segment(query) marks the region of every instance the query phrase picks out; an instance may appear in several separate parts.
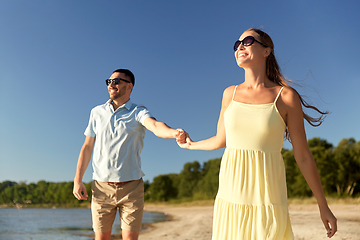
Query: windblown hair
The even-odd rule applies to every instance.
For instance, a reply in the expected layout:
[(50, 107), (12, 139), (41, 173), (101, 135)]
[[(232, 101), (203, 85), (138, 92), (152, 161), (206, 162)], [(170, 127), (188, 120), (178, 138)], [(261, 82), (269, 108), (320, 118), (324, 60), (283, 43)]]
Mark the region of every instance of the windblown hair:
[[(268, 34), (259, 29), (251, 28), (246, 31), (251, 31), (255, 33), (259, 36), (259, 41), (260, 41), (267, 46), (271, 48), (271, 52), (267, 59), (266, 66), (266, 74), (269, 79), (270, 80), (280, 85), (281, 86), (285, 86), (291, 88), (296, 92), (300, 99), (302, 105), (306, 108), (314, 110), (320, 114), (320, 117), (312, 117), (307, 114), (303, 111), (303, 116), (306, 121), (312, 126), (316, 127), (321, 125), (324, 120), (325, 116), (330, 112), (320, 110), (316, 107), (307, 103), (299, 93), (292, 87), (287, 83), (287, 81), (283, 75), (275, 57), (274, 49), (274, 45), (272, 40)], [(286, 138), (289, 139), (289, 134), (287, 129), (286, 132)]]

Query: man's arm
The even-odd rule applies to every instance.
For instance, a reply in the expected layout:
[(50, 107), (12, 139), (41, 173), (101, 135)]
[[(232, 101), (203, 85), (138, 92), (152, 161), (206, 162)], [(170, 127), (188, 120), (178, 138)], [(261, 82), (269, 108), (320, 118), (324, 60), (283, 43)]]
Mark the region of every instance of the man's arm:
[(88, 196), (85, 185), (83, 184), (82, 179), (91, 159), (91, 157), (95, 141), (95, 137), (89, 137), (87, 136), (83, 145), (80, 152), (78, 160), (76, 174), (74, 180), (74, 184), (73, 193), (75, 197), (79, 200), (86, 200)]
[(163, 138), (179, 138), (180, 135), (184, 135), (184, 131), (181, 129), (175, 129), (171, 128), (164, 123), (162, 122), (160, 122), (155, 119), (151, 117), (147, 117), (144, 122), (144, 126), (150, 131), (152, 132), (157, 136)]

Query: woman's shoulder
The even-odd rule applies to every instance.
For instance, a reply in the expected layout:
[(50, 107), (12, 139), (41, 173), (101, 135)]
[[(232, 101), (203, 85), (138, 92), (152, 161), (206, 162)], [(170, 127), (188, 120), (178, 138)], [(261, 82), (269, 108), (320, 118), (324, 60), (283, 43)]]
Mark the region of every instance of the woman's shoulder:
[(287, 86), (285, 86), (282, 91), (281, 96), (282, 101), (287, 105), (298, 105), (300, 102), (300, 97), (298, 93), (294, 88)]
[(236, 87), (236, 85), (234, 85), (227, 87), (223, 92), (223, 104), (224, 106), (228, 106), (231, 101), (233, 97), (234, 92)]
[(231, 94), (232, 95), (235, 90), (235, 89), (237, 86), (238, 85), (233, 85), (228, 87), (224, 90), (224, 94)]
[(231, 100), (233, 97), (235, 90), (236, 92), (236, 87), (237, 89), (239, 85), (234, 85), (227, 87), (223, 92), (223, 99), (226, 99)]

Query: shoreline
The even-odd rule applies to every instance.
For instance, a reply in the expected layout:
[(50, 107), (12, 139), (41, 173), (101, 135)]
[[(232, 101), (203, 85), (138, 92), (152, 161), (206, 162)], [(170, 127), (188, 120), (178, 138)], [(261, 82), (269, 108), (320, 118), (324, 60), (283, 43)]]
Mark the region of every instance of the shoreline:
[[(201, 201), (169, 204), (171, 203), (145, 203), (145, 211), (149, 213), (162, 213), (166, 215), (166, 220), (161, 222), (149, 223), (143, 224), (139, 239), (142, 240), (211, 240), (212, 228), (213, 206), (214, 201)], [(291, 223), (294, 234), (294, 240), (318, 240), (327, 239), (326, 232), (320, 218), (318, 207), (313, 198), (303, 200), (295, 199), (289, 200), (289, 210)], [(360, 198), (351, 200), (341, 199), (336, 201), (333, 199), (329, 199), (329, 205), (338, 220), (338, 231), (332, 240), (359, 240), (360, 232)], [(112, 235), (112, 239), (121, 239), (121, 234), (117, 234)], [(2, 205), (1, 208), (17, 208), (14, 206), (6, 206)], [(92, 234), (86, 235), (90, 239), (94, 239)], [(86, 208), (84, 204), (81, 208)], [(53, 208), (49, 205), (47, 208)], [(58, 205), (57, 208), (62, 208)], [(39, 208), (46, 208), (43, 206)]]
[[(213, 206), (193, 206), (145, 204), (145, 211), (152, 212), (160, 212), (169, 216), (169, 220), (162, 222), (149, 224), (149, 228), (140, 233), (139, 240), (209, 240), (211, 239)], [(289, 210), (292, 227), (294, 234), (294, 240), (316, 240), (329, 239), (326, 235), (326, 231), (320, 218), (317, 204), (309, 202), (304, 204), (290, 203)], [(338, 220), (338, 231), (331, 240), (358, 240), (360, 235), (360, 204), (333, 203), (329, 205)]]

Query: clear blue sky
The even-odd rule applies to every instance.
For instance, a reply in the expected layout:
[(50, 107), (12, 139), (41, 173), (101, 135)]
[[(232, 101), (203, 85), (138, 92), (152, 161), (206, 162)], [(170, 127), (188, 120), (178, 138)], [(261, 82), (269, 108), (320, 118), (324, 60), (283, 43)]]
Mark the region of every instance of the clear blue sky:
[[(279, 63), (285, 75), (304, 87), (296, 87), (300, 92), (308, 96), (308, 100), (322, 109), (332, 111), (320, 128), (306, 126), (308, 138), (321, 137), (336, 146), (341, 139), (353, 137), (360, 141), (360, 76), (359, 66), (360, 62), (360, 5), (359, 1), (196, 1), (192, 0), (178, 1), (78, 1), (2, 0), (0, 6), (0, 180), (36, 182), (42, 180), (57, 182), (73, 180), (79, 152), (85, 138), (83, 134), (92, 108), (107, 101), (108, 95), (104, 80), (117, 68), (128, 68), (135, 73), (136, 83), (132, 96), (132, 102), (146, 105), (156, 118), (173, 127), (181, 127), (188, 131), (195, 141), (214, 136), (223, 92), (226, 87), (243, 82), (245, 73), (236, 64), (233, 53), (233, 44), (245, 30), (251, 27), (260, 28), (269, 33), (275, 44), (275, 52)], [(221, 157), (223, 149), (212, 151), (194, 151), (179, 149), (174, 140), (158, 139), (148, 130), (142, 155), (142, 168), (146, 175), (144, 180), (151, 180), (159, 174), (179, 173), (186, 162), (197, 160), (201, 163), (213, 158)], [(90, 182), (92, 169), (89, 165), (83, 181)], [(284, 143), (285, 148), (291, 148), (290, 143)]]

